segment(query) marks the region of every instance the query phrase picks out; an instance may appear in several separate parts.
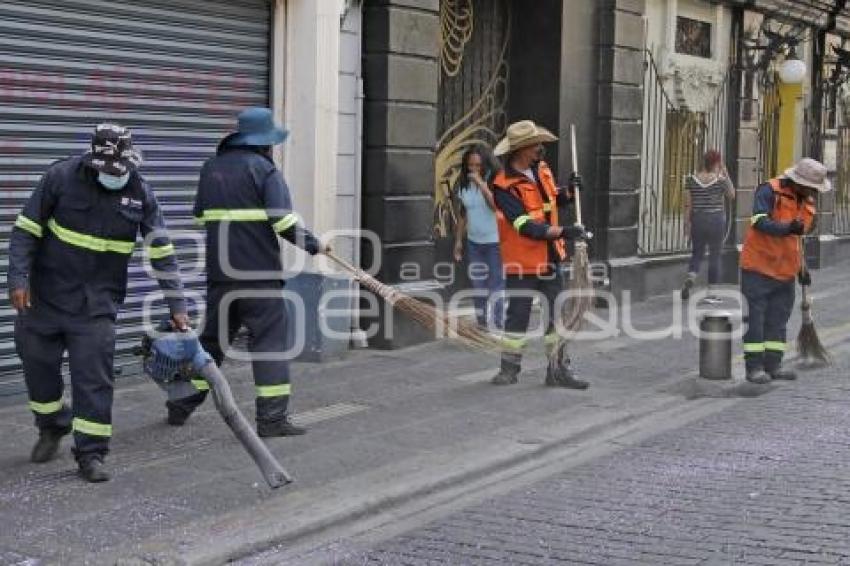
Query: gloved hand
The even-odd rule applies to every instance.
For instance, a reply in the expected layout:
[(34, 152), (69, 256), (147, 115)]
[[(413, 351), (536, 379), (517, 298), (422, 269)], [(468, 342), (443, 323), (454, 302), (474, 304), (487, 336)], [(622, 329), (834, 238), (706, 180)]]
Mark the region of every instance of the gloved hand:
[(587, 231), (585, 227), (581, 225), (570, 225), (562, 228), (562, 237), (565, 238), (575, 240), (588, 240), (592, 239), (593, 235), (591, 232)]
[(812, 283), (811, 275), (808, 270), (801, 270), (798, 274), (798, 281), (801, 286), (809, 287)]
[(798, 219), (794, 219), (796, 220), (791, 221), (788, 225), (789, 234), (796, 235), (803, 235), (805, 231), (805, 226), (803, 222)]
[(568, 181), (569, 186), (574, 192), (576, 188), (580, 190), (583, 188), (583, 182), (582, 178), (579, 174), (575, 172), (571, 172)]

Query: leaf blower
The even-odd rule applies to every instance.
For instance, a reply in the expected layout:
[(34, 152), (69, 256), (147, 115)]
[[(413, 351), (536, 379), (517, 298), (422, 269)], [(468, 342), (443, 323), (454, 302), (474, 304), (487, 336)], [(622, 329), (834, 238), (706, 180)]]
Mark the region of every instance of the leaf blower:
[(194, 331), (180, 332), (176, 331), (169, 321), (163, 321), (157, 328), (155, 335), (144, 335), (141, 347), (136, 349), (136, 354), (143, 356), (143, 368), (145, 373), (166, 391), (176, 383), (189, 381), (200, 376), (209, 384), (216, 408), (223, 419), (259, 468), (270, 488), (277, 488), (291, 482), (292, 478), (274, 457), (237, 406), (228, 382), (211, 357), (202, 347)]

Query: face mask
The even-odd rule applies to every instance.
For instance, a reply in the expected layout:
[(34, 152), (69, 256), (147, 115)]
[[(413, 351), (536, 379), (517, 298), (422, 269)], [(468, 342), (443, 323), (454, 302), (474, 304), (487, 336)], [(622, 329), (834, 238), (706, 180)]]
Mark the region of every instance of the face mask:
[(129, 179), (130, 174), (129, 172), (121, 176), (110, 175), (99, 171), (98, 176), (98, 182), (105, 188), (112, 191), (117, 191), (123, 189), (126, 185)]

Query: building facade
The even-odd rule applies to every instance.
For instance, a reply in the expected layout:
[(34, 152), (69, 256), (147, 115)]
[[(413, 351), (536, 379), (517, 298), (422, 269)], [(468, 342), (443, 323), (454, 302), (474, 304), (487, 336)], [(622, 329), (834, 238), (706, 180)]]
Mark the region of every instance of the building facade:
[[(531, 117), (561, 136), (547, 158), (563, 184), (571, 170), (570, 125), (576, 126), (579, 168), (587, 186), (582, 200), (588, 226), (597, 234), (590, 247), (594, 259), (607, 267), (612, 292), (628, 291), (637, 299), (674, 290), (684, 278), (690, 244), (683, 217), (683, 184), (707, 149), (719, 149), (739, 190), (736, 202), (728, 207), (725, 260), (727, 282), (736, 282), (739, 246), (750, 217), (754, 187), (805, 155), (825, 160), (838, 190), (821, 198), (818, 233), (806, 240), (810, 263), (815, 266), (842, 260), (849, 256), (847, 155), (850, 147), (845, 118), (847, 54), (833, 49), (847, 47), (849, 9), (839, 1), (541, 0), (531, 3), (508, 0), (387, 0), (365, 3), (366, 150), (364, 160), (365, 199), (363, 226), (381, 235), (382, 278), (411, 292), (431, 295), (456, 283), (448, 253), (453, 214), (447, 197), (462, 151), (472, 143), (495, 143), (510, 121)], [(786, 59), (802, 60), (806, 69), (801, 81), (787, 85), (779, 75)], [(397, 332), (381, 346), (403, 345), (418, 338), (413, 329), (411, 335)]]
[[(130, 2), (0, 0), (0, 66), (4, 107), (0, 114), (0, 171), (4, 220), (0, 246), (6, 246), (15, 215), (45, 168), (56, 158), (84, 150), (93, 124), (110, 119), (130, 126), (147, 160), (142, 171), (158, 193), (177, 242), (187, 286), (199, 302), (203, 294), (202, 246), (191, 222), (191, 205), (200, 164), (213, 153), (218, 140), (232, 129), (238, 108), (269, 104), (292, 134), (275, 155), (290, 185), (298, 213), (345, 258), (375, 270), (381, 280), (412, 294), (438, 301), (464, 282), (450, 255), (454, 213), (446, 196), (456, 177), (461, 153), (472, 144), (496, 144), (510, 122), (529, 117), (561, 136), (546, 158), (563, 185), (572, 169), (569, 130), (575, 125), (586, 223), (596, 236), (591, 245), (592, 257), (607, 269), (612, 290), (641, 298), (675, 289), (685, 271), (688, 243), (682, 216), (682, 181), (706, 148), (721, 149), (739, 190), (736, 203), (727, 213), (726, 274), (731, 283), (737, 276), (737, 250), (749, 218), (754, 187), (805, 154), (820, 158), (829, 166), (837, 191), (822, 198), (817, 237), (808, 239), (808, 252), (814, 266), (850, 257), (850, 92), (845, 83), (850, 70), (850, 10), (841, 1), (567, 0), (259, 0), (149, 0)], [(347, 350), (353, 327), (376, 328), (368, 342), (375, 347), (398, 347), (427, 339), (429, 335), (370, 296), (325, 304), (327, 292), (351, 289), (351, 282), (331, 275), (329, 265), (290, 250), (290, 264), (304, 266), (291, 275), (287, 288), (304, 299), (306, 307), (304, 359), (322, 360)], [(157, 290), (135, 257), (127, 304), (121, 314), (119, 350), (128, 353), (142, 331), (144, 298)], [(20, 389), (19, 365), (12, 342), (13, 309), (4, 301), (0, 307), (0, 391)], [(785, 59), (798, 58), (807, 68), (802, 82), (787, 85), (778, 76)]]
[[(146, 161), (141, 170), (158, 196), (175, 239), (184, 278), (196, 313), (203, 296), (203, 240), (190, 218), (201, 163), (214, 154), (218, 140), (235, 129), (235, 115), (247, 106), (270, 106), (291, 131), (289, 141), (275, 154), (293, 193), (296, 211), (320, 234), (333, 228), (351, 231), (360, 226), (361, 22), (361, 2), (336, 0), (148, 0), (128, 2), (0, 0), (0, 97), (0, 179), (3, 217), (0, 245), (5, 253), (15, 217), (45, 169), (54, 160), (86, 150), (95, 123), (112, 120), (130, 127)], [(146, 302), (159, 291), (137, 255), (133, 258), (128, 298), (119, 316), (119, 365), (135, 362), (129, 354), (142, 332)], [(13, 349), (13, 311), (4, 292), (0, 306), (0, 394), (21, 390), (20, 363)], [(347, 283), (325, 276), (324, 266), (310, 264), (290, 282), (292, 290), (303, 295), (311, 313), (317, 312), (315, 289), (347, 287)], [(314, 315), (309, 325), (304, 358), (319, 359), (348, 347), (348, 339), (318, 342)], [(350, 234), (333, 242), (339, 254), (358, 262), (358, 248)], [(156, 302), (149, 317), (166, 317), (166, 309)], [(348, 331), (352, 322), (338, 318), (336, 326)], [(1, 278), (5, 281), (7, 254), (3, 253)]]

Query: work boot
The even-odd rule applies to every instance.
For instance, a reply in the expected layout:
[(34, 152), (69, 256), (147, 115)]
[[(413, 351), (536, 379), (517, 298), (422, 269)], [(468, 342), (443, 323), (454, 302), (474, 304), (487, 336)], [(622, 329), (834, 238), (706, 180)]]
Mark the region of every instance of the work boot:
[(553, 370), (551, 367), (547, 367), (545, 385), (551, 387), (560, 387), (580, 390), (584, 390), (589, 387), (589, 383), (585, 381), (577, 379), (572, 369), (568, 366), (561, 366)]
[(80, 459), (78, 462), (80, 476), (89, 483), (96, 483), (105, 482), (110, 480), (110, 475), (107, 470), (102, 456), (98, 455), (91, 455)]
[(288, 416), (277, 421), (269, 422), (258, 422), (257, 427), (257, 432), (260, 437), (270, 437), (297, 436), (305, 434), (307, 432), (305, 428), (296, 425), (292, 423)]
[(688, 300), (690, 296), (691, 290), (695, 283), (696, 278), (696, 274), (692, 273), (689, 273), (684, 282), (680, 293), (682, 300)]
[(517, 372), (508, 371), (502, 368), (491, 380), (491, 384), (498, 385), (510, 385), (518, 383), (518, 376)]
[(37, 442), (34, 446), (31, 453), (31, 462), (36, 463), (44, 463), (54, 459), (58, 451), (62, 437), (70, 433), (71, 427), (65, 427), (63, 428), (44, 428), (39, 431), (39, 438)]
[(797, 375), (793, 370), (779, 369), (768, 372), (772, 380), (779, 380), (792, 381), (797, 379)]
[(746, 374), (746, 380), (752, 383), (762, 385), (767, 384), (771, 382), (771, 376), (762, 369), (756, 369), (752, 370), (748, 370)]

